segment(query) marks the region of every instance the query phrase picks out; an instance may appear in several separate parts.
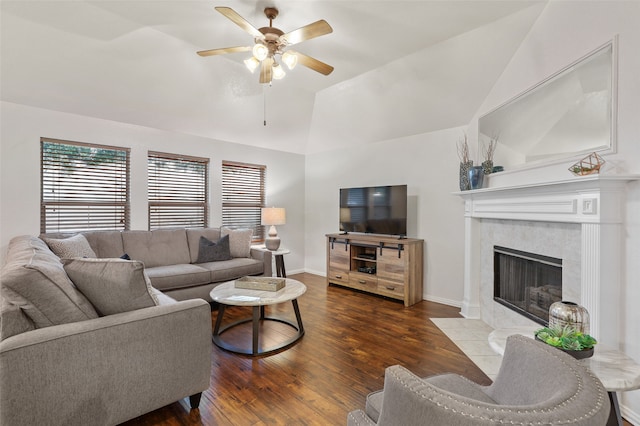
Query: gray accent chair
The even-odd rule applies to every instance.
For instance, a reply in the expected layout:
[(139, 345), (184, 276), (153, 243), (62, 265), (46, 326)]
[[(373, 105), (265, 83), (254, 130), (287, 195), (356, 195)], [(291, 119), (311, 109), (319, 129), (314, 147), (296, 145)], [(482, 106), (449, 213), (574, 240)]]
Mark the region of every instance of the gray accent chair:
[(516, 425), (569, 425), (602, 426), (607, 423), (610, 407), (608, 396), (602, 384), (583, 364), (557, 349), (523, 336), (515, 335), (508, 338), (502, 364), (494, 383), (489, 386), (481, 386), (459, 375), (447, 374), (421, 379), (399, 365), (387, 368), (385, 374), (384, 389), (370, 394), (367, 398), (365, 411), (358, 410), (348, 413), (347, 422), (349, 426), (364, 425), (427, 425), (446, 426), (511, 424)]

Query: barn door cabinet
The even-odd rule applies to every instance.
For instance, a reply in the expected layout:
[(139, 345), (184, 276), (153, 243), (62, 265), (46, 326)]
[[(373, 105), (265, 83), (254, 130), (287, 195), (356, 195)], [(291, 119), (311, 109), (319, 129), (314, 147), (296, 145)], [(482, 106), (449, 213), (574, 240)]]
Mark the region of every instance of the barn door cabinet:
[(388, 236), (357, 234), (327, 234), (327, 285), (334, 284), (400, 300), (408, 307), (422, 300), (423, 292), (423, 249), (424, 243), (423, 239), (401, 238)]

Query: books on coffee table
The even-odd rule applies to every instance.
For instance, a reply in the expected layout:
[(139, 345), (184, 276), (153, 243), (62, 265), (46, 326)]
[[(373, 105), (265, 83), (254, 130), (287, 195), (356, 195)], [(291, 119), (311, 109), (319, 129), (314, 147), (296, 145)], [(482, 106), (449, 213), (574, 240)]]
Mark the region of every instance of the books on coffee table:
[(256, 290), (277, 291), (285, 287), (286, 283), (286, 278), (266, 277), (255, 277), (248, 276), (237, 279), (234, 284), (235, 288)]

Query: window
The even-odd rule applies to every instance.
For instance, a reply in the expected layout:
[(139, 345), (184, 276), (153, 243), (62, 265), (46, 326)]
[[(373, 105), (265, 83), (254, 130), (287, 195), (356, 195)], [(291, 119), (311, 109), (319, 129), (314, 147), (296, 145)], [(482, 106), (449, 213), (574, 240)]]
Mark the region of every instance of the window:
[(41, 232), (73, 232), (89, 230), (129, 230), (129, 213), (130, 209), (129, 196), (129, 148), (123, 148), (41, 138)]
[(229, 162), (224, 161), (222, 165), (222, 226), (253, 229), (253, 242), (264, 242), (264, 228), (261, 224), (261, 208), (265, 206), (265, 186), (266, 166)]
[(149, 151), (148, 156), (148, 190), (149, 212), (149, 229), (176, 227), (192, 228), (197, 227), (206, 227), (208, 223), (208, 169), (209, 159), (156, 152)]

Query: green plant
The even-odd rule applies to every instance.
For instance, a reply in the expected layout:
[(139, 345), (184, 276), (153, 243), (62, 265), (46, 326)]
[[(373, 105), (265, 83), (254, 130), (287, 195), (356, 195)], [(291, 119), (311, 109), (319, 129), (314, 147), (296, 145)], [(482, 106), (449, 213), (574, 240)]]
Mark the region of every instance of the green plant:
[(558, 326), (550, 328), (549, 327), (545, 327), (536, 331), (535, 336), (540, 340), (552, 346), (566, 350), (573, 350), (577, 351), (591, 349), (597, 343), (596, 339), (589, 335), (576, 330), (575, 328), (569, 325), (562, 327)]

